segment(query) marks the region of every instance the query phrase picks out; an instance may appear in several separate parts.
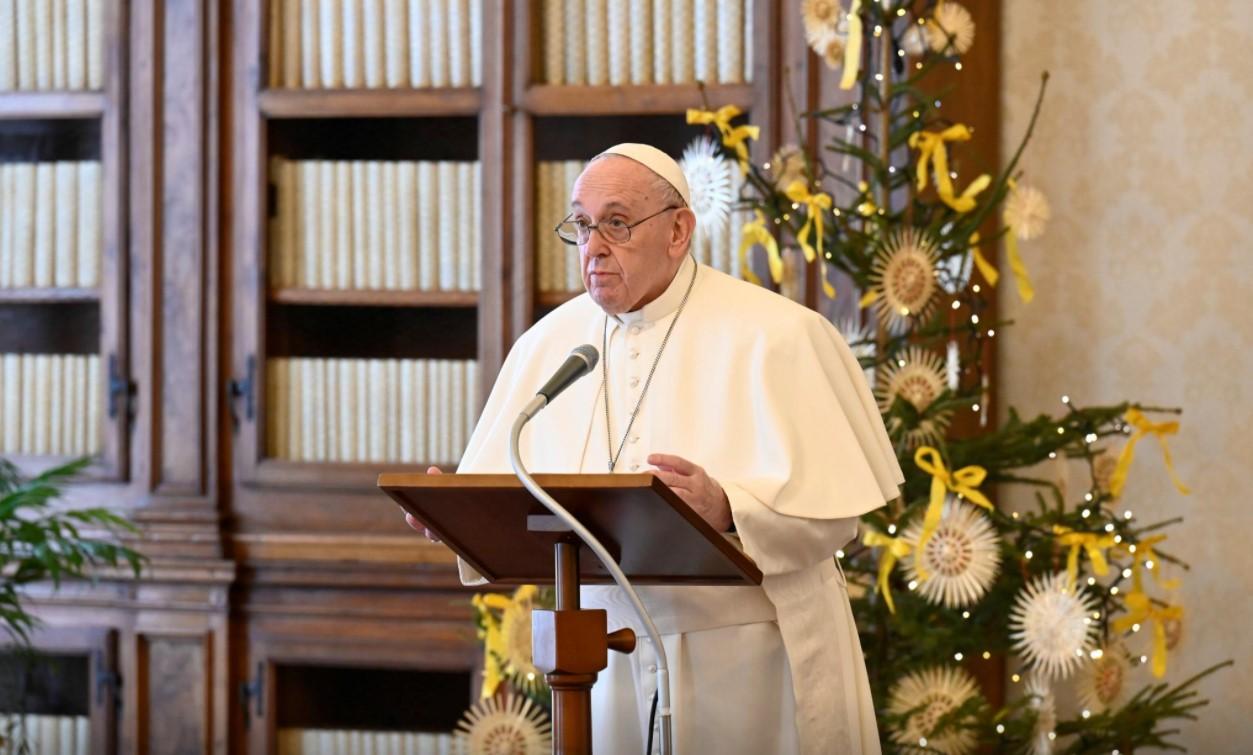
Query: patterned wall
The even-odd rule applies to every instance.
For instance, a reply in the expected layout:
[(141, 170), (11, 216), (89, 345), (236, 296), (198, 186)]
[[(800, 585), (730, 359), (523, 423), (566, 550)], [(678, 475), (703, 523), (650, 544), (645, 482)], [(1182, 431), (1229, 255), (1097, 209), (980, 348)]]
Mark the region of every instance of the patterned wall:
[(1178, 472), (1194, 491), (1181, 498), (1170, 484), (1155, 443), (1142, 443), (1124, 499), (1137, 517), (1154, 520), (1182, 513), (1187, 520), (1171, 531), (1169, 547), (1192, 562), (1178, 595), (1188, 613), (1181, 648), (1170, 657), (1170, 680), (1220, 660), (1234, 657), (1238, 666), (1206, 681), (1201, 690), (1213, 701), (1198, 724), (1184, 723), (1180, 743), (1197, 753), (1248, 752), (1253, 740), (1247, 713), (1253, 709), (1253, 604), (1248, 597), (1253, 578), (1253, 379), (1253, 73), (1253, 6), (1243, 0), (1083, 2), (1079, 0), (1006, 0), (1004, 18), (1002, 111), (1006, 159), (1027, 125), (1041, 70), (1052, 73), (1043, 117), (1023, 162), (1027, 179), (1047, 192), (1054, 218), (1046, 237), (1023, 247), (1038, 290), (1034, 303), (1024, 306), (1010, 289), (1002, 289), (1003, 314), (1018, 321), (1000, 345), (1001, 407), (1013, 404), (1025, 415), (1060, 411), (1063, 392), (1088, 405), (1129, 399), (1184, 408), (1181, 433), (1171, 441)]

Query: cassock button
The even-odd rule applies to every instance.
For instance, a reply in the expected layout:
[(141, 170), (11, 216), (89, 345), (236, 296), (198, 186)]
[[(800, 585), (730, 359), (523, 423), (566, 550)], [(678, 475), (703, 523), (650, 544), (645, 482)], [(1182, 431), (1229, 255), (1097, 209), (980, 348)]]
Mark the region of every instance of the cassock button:
[(658, 668), (654, 665), (648, 665), (647, 670), (651, 673), (655, 673), (657, 669)]
[(639, 351), (635, 349), (632, 349), (629, 353), (629, 357), (632, 359), (636, 359), (639, 355)]
[(633, 471), (638, 471), (641, 465), (637, 464), (632, 464), (630, 467), (630, 471), (635, 472)]
[(629, 386), (633, 388), (639, 385), (639, 381), (638, 377), (631, 377), (629, 381)]
[(639, 439), (639, 435), (635, 435), (630, 438), (630, 443), (633, 444), (637, 443)]
[(632, 335), (637, 335), (641, 332), (639, 326), (631, 326), (629, 329), (629, 333)]

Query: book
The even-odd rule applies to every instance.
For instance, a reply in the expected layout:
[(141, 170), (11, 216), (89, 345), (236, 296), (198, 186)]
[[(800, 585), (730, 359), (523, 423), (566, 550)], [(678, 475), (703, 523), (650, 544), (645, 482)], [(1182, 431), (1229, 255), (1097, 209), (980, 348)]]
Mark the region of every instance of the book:
[(364, 56), (364, 85), (368, 88), (381, 88), (386, 80), (386, 48), (384, 7), (383, 0), (363, 0), (362, 10), (363, 20), (363, 37), (362, 48)]
[(343, 48), (342, 11), (341, 0), (319, 0), (317, 24), (320, 44), (319, 61), (319, 71), (321, 86), (325, 88), (339, 88), (343, 86), (342, 65)]
[(754, 19), (755, 13), (753, 0), (745, 0), (744, 25), (744, 52), (743, 56), (744, 68), (742, 76), (744, 82), (751, 82), (753, 78), (753, 59)]
[(392, 422), (399, 427), (399, 440), (397, 461), (404, 463), (411, 463), (419, 461), (415, 454), (414, 429), (414, 392), (415, 386), (414, 372), (415, 360), (405, 359), (399, 361), (398, 370), (399, 391), (397, 409)]
[[(554, 240), (554, 245), (558, 252), (563, 258), (563, 268), (565, 273), (562, 290), (570, 292), (580, 292), (584, 290), (582, 279), (581, 258), (579, 248), (565, 244), (550, 233)], [(586, 165), (581, 160), (565, 161), (565, 178), (564, 182), (567, 198), (572, 192), (573, 186)]]
[(320, 359), (325, 382), (325, 389), (322, 394), (322, 412), (325, 416), (326, 434), (325, 461), (333, 462), (344, 461), (339, 455), (341, 429), (340, 424), (340, 414), (338, 408), (338, 399), (340, 395), (340, 388), (339, 383), (340, 373), (337, 359), (325, 358)]
[(452, 443), (453, 439), (452, 427), (453, 417), (453, 368), (455, 361), (448, 359), (438, 359), (436, 365), (438, 378), (436, 386), (438, 397), (438, 414), (436, 420), (436, 428), (438, 435), (438, 463), (447, 463), (452, 462), (456, 459), (458, 454)]
[(587, 70), (587, 84), (592, 85), (604, 85), (608, 83), (609, 54), (608, 39), (608, 0), (587, 0), (585, 15), (587, 46), (586, 66)]
[(99, 261), (103, 250), (102, 213), (102, 192), (101, 163), (97, 161), (83, 161), (78, 164), (78, 224), (77, 257), (78, 269), (76, 277), (78, 286), (87, 287), (96, 287), (99, 282)]
[(448, 43), (447, 47), (448, 63), (448, 85), (455, 87), (462, 87), (471, 85), (470, 56), (470, 0), (445, 0), (448, 8), (447, 19)]
[(442, 443), (441, 430), (439, 426), (441, 393), (438, 360), (423, 360), (425, 379), (425, 390), (426, 396), (423, 428), (426, 439), (426, 454), (425, 463), (436, 464), (443, 462), (444, 449)]
[(617, 86), (630, 84), (630, 32), (627, 25), (629, 23), (628, 4), (620, 0), (609, 3), (608, 38), (609, 73), (609, 84)]
[(333, 208), (335, 232), (333, 270), (333, 287), (341, 290), (353, 288), (352, 279), (353, 232), (351, 170), (349, 162), (342, 161), (332, 161), (334, 195)]
[(427, 430), (429, 420), (430, 388), (429, 371), (425, 360), (410, 360), (413, 386), (413, 406), (406, 419), (410, 425), (414, 444), (412, 462), (425, 463), (431, 459), (430, 445)]
[(364, 83), (363, 21), (361, 0), (341, 0), (342, 56), (342, 83), (345, 88), (360, 88)]
[(473, 278), (474, 258), (480, 254), (480, 250), (472, 244), (475, 214), (478, 203), (474, 194), (474, 163), (463, 161), (454, 164), (457, 172), (456, 186), (457, 190), (457, 222), (459, 229), (458, 236), (459, 244), (457, 248), (457, 290), (470, 291), (475, 288)]
[(551, 85), (560, 85), (566, 83), (565, 76), (566, 70), (565, 61), (564, 0), (542, 0), (542, 41), (544, 82)]
[(694, 82), (694, 54), (693, 50), (694, 34), (693, 30), (694, 16), (693, 0), (672, 0), (673, 16), (671, 24), (671, 59), (672, 81), (677, 84)]
[(465, 410), (464, 414), (466, 425), (465, 435), (467, 445), (477, 424), (479, 413), (479, 397), (480, 393), (478, 363), (474, 360), (467, 360), (465, 364)]
[(0, 394), (0, 410), (5, 420), (0, 426), (0, 448), (6, 453), (19, 453), (22, 446), (22, 430), (26, 420), (24, 408), (29, 402), (23, 401), (25, 388), (23, 380), (23, 355), (12, 353), (0, 354), (0, 380), (4, 386)]
[(34, 253), (31, 284), (37, 287), (51, 287), (53, 283), (53, 265), (55, 254), (55, 182), (56, 170), (55, 163), (47, 162), (36, 163), (35, 232)]
[(52, 0), (34, 0), (33, 26), (35, 55), (34, 63), (36, 89), (43, 90), (49, 90), (53, 88), (53, 55)]
[(29, 384), (31, 390), (27, 393), (32, 407), (30, 441), (25, 450), (28, 454), (45, 455), (51, 453), (48, 445), (49, 435), (48, 421), (50, 416), (49, 405), (49, 380), (50, 376), (49, 355), (45, 354), (27, 355), (27, 360), (32, 366)]
[(716, 48), (717, 34), (717, 0), (695, 0), (692, 17), (694, 64), (693, 75), (697, 81), (712, 83), (716, 81), (717, 73), (717, 52)]
[(535, 164), (534, 241), (534, 277), (536, 289), (542, 292), (547, 291), (551, 277), (549, 269), (551, 260), (548, 251), (547, 233), (550, 216), (554, 214), (549, 206), (550, 196), (549, 186), (552, 180), (554, 162), (540, 161)]
[(303, 371), (300, 361), (296, 358), (288, 358), (284, 360), (287, 370), (286, 391), (287, 417), (289, 429), (286, 447), (287, 454), (284, 458), (295, 461), (304, 460), (304, 416), (303, 397), (301, 396)]
[(87, 364), (87, 408), (86, 412), (87, 426), (86, 430), (87, 446), (84, 453), (91, 454), (98, 453), (101, 448), (103, 439), (101, 433), (100, 424), (105, 383), (101, 367), (101, 358), (97, 355), (89, 355), (86, 360)]
[(399, 289), (400, 264), (399, 227), (401, 221), (398, 202), (398, 164), (392, 160), (380, 163), (380, 174), (382, 183), (381, 202), (383, 249), (383, 262), (382, 287), (388, 289)]
[(459, 242), (459, 228), (456, 221), (456, 211), (457, 193), (456, 186), (457, 174), (454, 162), (440, 160), (437, 164), (438, 222), (438, 286), (440, 290), (454, 290), (456, 286), (456, 259)]
[(562, 291), (565, 287), (566, 249), (568, 245), (561, 241), (551, 230), (553, 226), (568, 214), (569, 208), (570, 194), (565, 178), (565, 161), (554, 162), (549, 187), (549, 204), (551, 215), (547, 224), (550, 231), (546, 234), (546, 240), (549, 258), (549, 271), (550, 275), (547, 285), (548, 291)]
[(77, 211), (78, 195), (77, 180), (78, 174), (77, 163), (69, 161), (61, 161), (54, 164), (55, 207), (53, 285), (60, 287), (69, 287), (75, 284), (77, 276), (76, 250), (77, 244)]
[(418, 219), (417, 223), (419, 260), (417, 268), (418, 274), (418, 289), (428, 291), (436, 289), (438, 280), (437, 246), (438, 242), (438, 224), (435, 163), (427, 161), (417, 163)]
[(384, 0), (385, 24), (384, 33), (386, 49), (385, 54), (385, 82), (387, 87), (392, 88), (407, 87), (409, 83), (408, 41), (406, 37), (408, 25), (406, 17), (407, 13), (407, 0)]
[(459, 462), (465, 449), (465, 407), (466, 403), (465, 360), (449, 360), (447, 369), (449, 384), (448, 419), (448, 430), (450, 451), (449, 462)]
[(105, 73), (104, 45), (105, 39), (105, 0), (87, 0), (87, 28), (86, 32), (87, 48), (87, 86), (93, 90), (104, 89)]
[(286, 387), (284, 383), (287, 367), (285, 357), (270, 357), (265, 362), (265, 370), (266, 380), (264, 401), (266, 408), (265, 416), (266, 438), (264, 453), (266, 457), (282, 459), (288, 456), (285, 444), (287, 428), (283, 425), (287, 418), (286, 407)]
[(88, 357), (81, 355), (74, 355), (67, 358), (70, 369), (69, 387), (67, 405), (67, 412), (71, 420), (71, 433), (68, 452), (75, 455), (81, 455), (89, 452), (87, 429), (87, 411), (89, 388)]
[(317, 402), (318, 367), (317, 360), (310, 358), (301, 358), (296, 360), (300, 366), (300, 382), (298, 389), (300, 399), (302, 419), (301, 453), (300, 460), (313, 462), (319, 460), (318, 447), (319, 434), (322, 430), (320, 419), (320, 406)]
[(34, 90), (37, 86), (35, 70), (36, 66), (35, 33), (35, 10), (30, 0), (8, 0), (14, 4), (15, 55), (17, 88), (21, 90)]
[(16, 23), (16, 13), (15, 0), (0, 0), (0, 91), (9, 91), (18, 89), (18, 41)]
[(296, 161), (297, 175), (297, 185), (296, 200), (299, 204), (299, 216), (296, 235), (297, 259), (296, 275), (293, 284), (301, 288), (313, 288), (316, 284), (317, 276), (316, 255), (315, 251), (318, 234), (317, 213), (319, 201), (314, 180), (316, 176), (315, 165), (312, 161)]
[(438, 87), (445, 87), (449, 85), (448, 62), (448, 15), (447, 0), (432, 0), (429, 6), (429, 22), (427, 28), (427, 44), (431, 86)]
[(352, 234), (351, 251), (351, 288), (364, 288), (367, 280), (367, 253), (369, 233), (368, 224), (368, 198), (366, 188), (367, 176), (365, 163), (361, 161), (351, 161), (350, 166)]
[[(652, 69), (653, 81), (660, 84), (667, 84), (673, 82), (671, 17), (672, 11), (671, 0), (652, 0)], [(682, 5), (688, 0), (672, 0)]]
[(470, 4), (470, 40), (469, 44), (470, 52), (470, 67), (471, 85), (476, 86), (482, 86), (482, 7), (483, 3), (479, 0), (473, 0)]
[(400, 461), (401, 428), (399, 419), (400, 393), (400, 360), (393, 358), (384, 359), (385, 375), (385, 403), (384, 407), (385, 427), (387, 433), (384, 459), (388, 462)]
[(317, 252), (317, 272), (319, 288), (328, 289), (335, 289), (335, 246), (338, 234), (335, 224), (337, 216), (335, 208), (335, 173), (332, 161), (319, 160), (315, 163), (317, 167), (318, 198), (317, 231), (318, 235)]
[(272, 0), (282, 3), (282, 86), (294, 89), (302, 86), (302, 63), (303, 59), (301, 33), (301, 0)]
[[(13, 255), (15, 203), (14, 172), (11, 165), (0, 163), (0, 288), (10, 287)], [(1, 5), (11, 0), (0, 0)], [(0, 58), (5, 54), (0, 51)]]
[(266, 6), (268, 11), (266, 23), (267, 29), (267, 87), (276, 88), (282, 86), (282, 36), (283, 32), (282, 23), (282, 0), (266, 0)]
[(370, 403), (369, 364), (367, 360), (361, 359), (353, 360), (355, 372), (354, 384), (356, 393), (355, 402), (355, 409), (356, 425), (355, 429), (356, 445), (356, 452), (354, 460), (361, 462), (370, 460), (370, 440), (371, 424)]
[(630, 41), (630, 79), (633, 84), (645, 84), (653, 82), (652, 21), (652, 0), (629, 0), (629, 24), (628, 28)]
[(385, 244), (383, 222), (383, 176), (381, 164), (377, 161), (367, 161), (366, 166), (367, 258), (365, 287), (374, 290), (381, 289), (383, 285)]
[(475, 161), (472, 165), (473, 197), (470, 229), (471, 235), (471, 242), (469, 246), (472, 251), (472, 289), (476, 291), (482, 291), (482, 260), (483, 256), (481, 227), (482, 219), (483, 194), (482, 181), (482, 161)]
[(52, 62), (52, 88), (64, 91), (67, 87), (66, 62), (66, 0), (43, 0), (50, 6), (51, 22)]
[(318, 0), (303, 0), (300, 4), (300, 40), (301, 62), (301, 86), (307, 89), (322, 88), (320, 62), (322, 46), (321, 33), (319, 28), (320, 12)]
[(48, 356), (48, 398), (47, 409), (48, 413), (47, 428), (48, 435), (47, 444), (47, 453), (61, 455), (67, 453), (65, 440), (64, 423), (67, 416), (64, 409), (65, 381), (65, 371), (64, 367), (65, 355), (55, 354)]
[(76, 755), (88, 755), (91, 748), (90, 725), (90, 719), (86, 716), (76, 716), (74, 721), (75, 733), (75, 749)]
[(396, 202), (398, 225), (397, 241), (399, 266), (397, 286), (402, 290), (417, 290), (418, 247), (417, 164), (411, 161), (405, 161), (398, 164), (397, 168), (398, 172)]
[(717, 0), (717, 80), (723, 83), (739, 83), (743, 81), (744, 63), (743, 59), (745, 43), (744, 30), (745, 11), (744, 0)]
[(428, 4), (440, 0), (408, 0), (407, 16), (408, 24), (408, 53), (410, 86), (417, 88), (430, 86), (430, 75), (429, 52), (427, 41), (427, 30), (429, 11)]
[(357, 428), (358, 420), (357, 387), (357, 374), (353, 359), (339, 359), (334, 361), (339, 374), (338, 381), (339, 394), (336, 399), (339, 415), (338, 426), (339, 446), (335, 457), (340, 461), (349, 462), (362, 460), (357, 457)]
[(94, 0), (66, 0), (65, 7), (65, 86), (69, 89), (86, 89), (86, 53), (88, 53), (88, 41), (86, 41), (86, 6)]
[(36, 164), (31, 162), (12, 163), (14, 208), (13, 215), (13, 232), (10, 285), (14, 287), (27, 287), (33, 284), (33, 262), (36, 233)]
[(369, 370), (368, 401), (369, 431), (369, 454), (365, 460), (372, 462), (384, 461), (386, 457), (386, 425), (387, 421), (386, 404), (386, 373), (383, 360), (372, 359), (368, 361)]
[[(565, 83), (569, 85), (584, 85), (587, 80), (587, 32), (585, 18), (585, 0), (565, 0), (565, 16), (564, 29), (565, 51)], [(625, 27), (621, 33), (627, 33)]]

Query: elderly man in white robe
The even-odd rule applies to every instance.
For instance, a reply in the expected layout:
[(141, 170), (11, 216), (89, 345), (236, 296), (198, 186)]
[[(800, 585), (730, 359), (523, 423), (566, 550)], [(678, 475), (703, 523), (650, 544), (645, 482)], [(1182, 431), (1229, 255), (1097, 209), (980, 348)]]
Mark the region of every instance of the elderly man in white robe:
[[(458, 472), (508, 473), (510, 425), (524, 405), (575, 346), (588, 342), (602, 347), (600, 374), (579, 381), (531, 422), (521, 438), (521, 453), (533, 473), (653, 472), (717, 531), (729, 532), (765, 574), (762, 587), (649, 586), (637, 589), (659, 629), (669, 658), (675, 752), (692, 754), (879, 753), (880, 748), (865, 667), (844, 578), (833, 554), (857, 534), (858, 516), (897, 496), (903, 477), (861, 367), (837, 331), (820, 315), (785, 298), (696, 262), (688, 251), (695, 224), (687, 181), (676, 162), (650, 145), (621, 144), (595, 157), (574, 184), (569, 214), (556, 231), (579, 250), (585, 293), (540, 320), (517, 341), (501, 370)], [(594, 749), (599, 753), (637, 755), (646, 747), (656, 658), (646, 640), (630, 656), (612, 653), (593, 690)], [(646, 634), (617, 586), (586, 586), (581, 607), (607, 609), (610, 630), (625, 626)], [(463, 564), (463, 581), (481, 579)]]

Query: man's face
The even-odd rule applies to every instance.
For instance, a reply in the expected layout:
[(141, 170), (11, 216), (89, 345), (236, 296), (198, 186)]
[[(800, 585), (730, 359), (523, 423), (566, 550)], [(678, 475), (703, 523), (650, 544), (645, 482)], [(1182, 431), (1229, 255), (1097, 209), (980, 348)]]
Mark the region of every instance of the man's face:
[[(663, 212), (631, 229), (629, 241), (621, 244), (608, 242), (601, 233), (593, 230), (587, 242), (579, 247), (583, 282), (592, 299), (608, 314), (619, 314), (637, 309), (662, 293), (672, 279), (685, 252), (692, 225), (675, 217), (681, 213), (691, 214), (688, 209)], [(592, 162), (575, 182), (572, 195), (572, 218), (592, 224), (605, 223), (616, 219), (630, 225), (668, 206), (656, 189), (658, 178), (646, 167), (628, 158), (611, 157)]]

